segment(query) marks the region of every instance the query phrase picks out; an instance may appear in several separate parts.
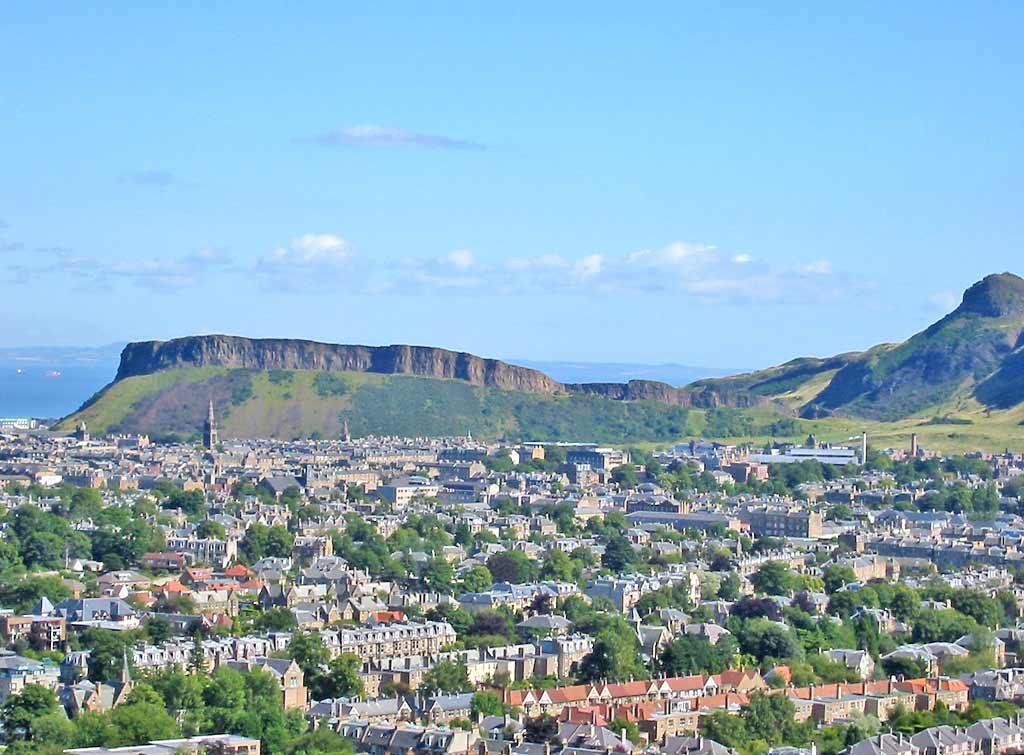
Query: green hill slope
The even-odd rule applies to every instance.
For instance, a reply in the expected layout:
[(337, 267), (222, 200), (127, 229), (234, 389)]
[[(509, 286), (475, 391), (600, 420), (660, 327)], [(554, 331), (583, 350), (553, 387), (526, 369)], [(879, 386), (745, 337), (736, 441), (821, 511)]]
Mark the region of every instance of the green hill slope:
[(438, 435), (463, 435), (469, 432), (480, 438), (541, 439), (577, 439), (596, 442), (668, 441), (687, 435), (690, 410), (653, 401), (624, 402), (587, 395), (539, 394), (478, 387), (462, 381), (399, 375), (291, 370), (263, 370), (209, 367), (175, 369), (122, 379), (104, 389), (61, 425), (65, 430), (84, 420), (94, 432), (143, 432), (158, 436), (194, 437), (203, 423), (207, 401), (213, 400), (224, 437), (337, 437), (346, 419), (352, 434)]
[(699, 384), (722, 394), (747, 391), (771, 400), (805, 418), (837, 416), (889, 422), (910, 418), (923, 412), (937, 412), (958, 401), (973, 400), (988, 410), (1007, 410), (1024, 402), (1024, 279), (1011, 274), (990, 275), (967, 290), (958, 309), (903, 343), (879, 345), (863, 353), (846, 354), (828, 359), (799, 359), (771, 369), (729, 378), (703, 381)]

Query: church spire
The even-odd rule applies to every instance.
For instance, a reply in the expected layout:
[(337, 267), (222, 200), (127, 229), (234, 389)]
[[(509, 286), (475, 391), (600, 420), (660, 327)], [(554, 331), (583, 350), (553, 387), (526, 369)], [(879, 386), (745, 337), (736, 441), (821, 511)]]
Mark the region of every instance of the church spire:
[(119, 681), (124, 685), (129, 685), (132, 681), (130, 673), (129, 661), (128, 660), (127, 651), (125, 650), (123, 654), (123, 661)]
[(207, 418), (204, 424), (203, 433), (203, 441), (204, 447), (208, 450), (213, 450), (217, 444), (218, 440), (218, 434), (213, 403), (211, 398), (208, 405), (208, 411)]

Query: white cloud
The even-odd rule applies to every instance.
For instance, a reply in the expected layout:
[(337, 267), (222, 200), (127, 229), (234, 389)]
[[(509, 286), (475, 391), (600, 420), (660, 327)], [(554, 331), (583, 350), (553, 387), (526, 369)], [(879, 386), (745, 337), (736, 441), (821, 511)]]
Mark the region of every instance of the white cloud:
[(597, 254), (593, 254), (584, 257), (577, 261), (573, 267), (573, 274), (576, 279), (585, 281), (594, 278), (599, 275), (604, 267), (604, 259), (603, 255)]
[(432, 133), (420, 133), (374, 124), (358, 124), (299, 139), (296, 141), (331, 147), (342, 146), (362, 148), (411, 148), (465, 150), (484, 150), (485, 144)]
[(801, 271), (811, 275), (819, 275), (826, 276), (832, 274), (832, 266), (830, 262), (825, 260), (819, 260), (800, 266)]
[(950, 312), (959, 305), (961, 297), (956, 293), (952, 291), (940, 291), (929, 296), (928, 301), (931, 306), (944, 312)]
[(276, 265), (303, 267), (335, 267), (347, 263), (352, 255), (352, 249), (347, 241), (333, 234), (318, 234), (310, 233), (292, 239), (287, 245), (274, 249), (263, 261)]
[(286, 245), (275, 249), (261, 258), (257, 266), (265, 271), (274, 272), (331, 272), (346, 267), (352, 258), (352, 247), (347, 241), (333, 234), (304, 234), (293, 239)]
[(455, 250), (447, 254), (445, 258), (446, 263), (457, 270), (468, 270), (472, 268), (476, 265), (476, 261), (475, 256), (472, 251), (463, 249), (461, 250)]
[[(230, 274), (254, 276), (267, 291), (426, 294), (442, 291), (491, 296), (625, 294), (629, 293), (694, 299), (711, 304), (799, 304), (841, 301), (864, 289), (865, 282), (835, 269), (827, 259), (817, 259), (789, 265), (774, 265), (751, 254), (723, 250), (714, 246), (675, 241), (664, 246), (616, 253), (604, 251), (573, 256), (551, 253), (518, 256), (490, 261), (472, 249), (458, 248), (439, 256), (409, 255), (399, 260), (364, 253), (338, 234), (321, 232), (302, 234), (247, 261), (232, 261), (216, 249), (205, 249), (180, 257), (139, 259), (102, 260), (61, 250), (44, 255), (50, 262), (19, 268), (19, 275), (64, 275), (79, 281), (108, 284), (119, 281), (157, 291), (176, 291), (214, 280), (224, 285), (223, 277)], [(952, 294), (942, 294), (943, 299), (931, 298), (934, 304), (951, 305)]]
[(275, 248), (257, 260), (254, 272), (261, 277), (264, 287), (273, 290), (327, 290), (344, 288), (352, 283), (355, 254), (352, 245), (342, 237), (328, 233), (308, 233), (291, 239), (287, 244)]
[(567, 269), (572, 265), (564, 258), (558, 255), (550, 254), (530, 257), (525, 257), (511, 258), (505, 261), (504, 267), (512, 271), (549, 270)]

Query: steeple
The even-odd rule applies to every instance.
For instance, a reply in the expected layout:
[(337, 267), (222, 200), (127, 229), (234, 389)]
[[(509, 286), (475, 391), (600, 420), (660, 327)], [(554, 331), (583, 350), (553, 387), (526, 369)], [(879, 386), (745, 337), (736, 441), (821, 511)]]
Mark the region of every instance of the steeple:
[(119, 680), (123, 685), (130, 685), (132, 681), (130, 673), (129, 662), (128, 663), (127, 651), (124, 651), (123, 656), (123, 661), (121, 670)]
[(207, 418), (204, 424), (203, 435), (203, 443), (205, 448), (212, 451), (218, 442), (218, 434), (215, 417), (213, 403), (211, 398), (208, 405), (208, 413)]
[(342, 440), (347, 443), (351, 441), (351, 437), (349, 427), (349, 423), (346, 417), (343, 421), (342, 436)]

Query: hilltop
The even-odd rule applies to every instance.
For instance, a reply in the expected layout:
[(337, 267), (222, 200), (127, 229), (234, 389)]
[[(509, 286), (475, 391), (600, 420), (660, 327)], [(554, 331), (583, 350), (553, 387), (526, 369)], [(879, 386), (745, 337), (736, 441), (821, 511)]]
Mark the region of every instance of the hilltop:
[[(799, 358), (773, 368), (729, 377), (700, 380), (681, 387), (644, 379), (618, 383), (562, 383), (535, 369), (433, 347), (340, 345), (293, 339), (252, 339), (234, 336), (210, 335), (127, 344), (114, 381), (63, 422), (64, 429), (83, 419), (95, 430), (190, 436), (200, 427), (207, 400), (213, 400), (228, 437), (333, 437), (347, 421), (352, 432), (432, 435), (473, 433), (481, 437), (580, 439), (602, 442), (662, 442), (697, 433), (726, 438), (798, 437), (807, 430), (846, 432), (863, 425), (879, 433), (922, 427), (940, 440), (970, 437), (964, 426), (984, 423), (1000, 429), (985, 442), (1002, 441), (1024, 401), (1024, 278), (1008, 273), (990, 276), (968, 288), (958, 309), (904, 342), (826, 358)], [(959, 426), (955, 434), (943, 425)]]
[(969, 288), (956, 310), (903, 343), (880, 345), (861, 353), (844, 354), (828, 359), (798, 359), (776, 368), (728, 378), (704, 380), (697, 384), (717, 394), (752, 393), (772, 401), (805, 418), (849, 417), (888, 422), (904, 419), (923, 412), (941, 413), (974, 404), (987, 411), (1010, 409), (1024, 402), (1024, 279), (1009, 273), (991, 275)]

